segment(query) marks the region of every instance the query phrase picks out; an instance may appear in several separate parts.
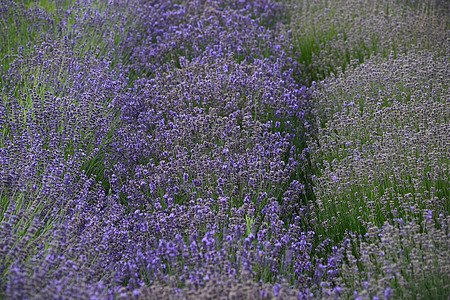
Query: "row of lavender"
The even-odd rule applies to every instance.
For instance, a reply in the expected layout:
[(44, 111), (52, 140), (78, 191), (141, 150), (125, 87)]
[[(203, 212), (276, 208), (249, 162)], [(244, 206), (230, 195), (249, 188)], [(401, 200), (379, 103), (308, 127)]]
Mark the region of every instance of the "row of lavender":
[(370, 297), (446, 297), (449, 293), (449, 256), (448, 91), (448, 4), (434, 0), (421, 5), (411, 1), (311, 1), (300, 2), (242, 1), (24, 1), (1, 0), (0, 9), (2, 69), (1, 80), (1, 211), (0, 248), (1, 298), (28, 298), (58, 295), (63, 298), (227, 298), (232, 299)]

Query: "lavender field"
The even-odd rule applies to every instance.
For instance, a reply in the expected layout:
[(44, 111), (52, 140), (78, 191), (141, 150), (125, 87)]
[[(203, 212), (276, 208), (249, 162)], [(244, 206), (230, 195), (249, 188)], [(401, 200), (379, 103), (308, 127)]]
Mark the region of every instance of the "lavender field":
[(0, 299), (414, 299), (450, 299), (450, 1), (444, 0), (5, 0), (0, 0), (0, 253)]

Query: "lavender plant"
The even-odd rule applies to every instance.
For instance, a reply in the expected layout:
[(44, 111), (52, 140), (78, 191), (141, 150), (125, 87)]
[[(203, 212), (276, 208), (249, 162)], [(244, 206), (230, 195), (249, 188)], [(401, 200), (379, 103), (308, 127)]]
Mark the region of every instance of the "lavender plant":
[(337, 74), (364, 62), (370, 56), (379, 54), (386, 59), (393, 50), (395, 59), (399, 53), (405, 53), (417, 46), (423, 49), (429, 49), (439, 42), (444, 48), (447, 43), (449, 24), (448, 18), (449, 6), (445, 1), (353, 1), (312, 1), (291, 1), (290, 18), (292, 20), (285, 30), (291, 31), (293, 54), (300, 67), (296, 70), (296, 79), (309, 87), (313, 81), (318, 82), (333, 74)]
[(22, 299), (50, 297), (117, 299), (307, 299), (448, 298), (448, 237), (449, 196), (448, 151), (448, 4), (435, 0), (421, 2), (405, 0), (373, 1), (279, 1), (263, 0), (241, 1), (56, 0), (24, 1), (0, 0), (0, 239), (0, 298)]
[[(324, 233), (330, 228), (335, 237), (337, 232), (343, 233), (351, 228), (362, 233), (365, 229), (364, 222), (372, 222), (380, 227), (388, 219), (403, 217), (412, 209), (419, 213), (423, 209), (432, 209), (436, 214), (449, 213), (448, 199), (449, 165), (448, 149), (444, 143), (448, 129), (448, 80), (446, 80), (448, 57), (424, 50), (393, 58), (388, 62), (377, 56), (343, 76), (320, 84), (325, 87), (313, 95), (311, 101), (317, 105), (318, 112), (325, 108), (321, 115), (333, 115), (332, 119), (323, 124), (318, 120), (318, 138), (316, 142), (308, 144), (308, 151), (314, 152), (311, 162), (321, 171), (313, 176), (316, 192), (316, 202), (312, 204), (317, 212), (316, 229)], [(353, 86), (351, 90), (344, 87)]]

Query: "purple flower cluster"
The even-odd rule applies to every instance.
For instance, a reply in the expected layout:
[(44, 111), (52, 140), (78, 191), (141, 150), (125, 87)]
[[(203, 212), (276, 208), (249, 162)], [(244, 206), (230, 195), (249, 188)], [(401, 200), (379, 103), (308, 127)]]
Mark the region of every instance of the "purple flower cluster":
[(275, 27), (287, 18), (287, 13), (283, 4), (276, 2), (263, 0), (253, 1), (240, 1), (232, 0), (210, 1), (199, 0), (177, 3), (173, 1), (153, 2), (136, 0), (136, 18), (140, 20), (139, 26), (132, 30), (125, 43), (132, 52), (130, 59), (131, 64), (137, 73), (153, 73), (160, 67), (172, 68), (181, 64), (181, 56), (190, 61), (207, 57), (223, 57), (229, 54), (239, 61), (250, 61), (256, 58), (260, 59), (269, 56), (273, 59), (283, 56), (283, 50), (287, 45), (287, 40), (282, 36), (278, 36), (266, 26)]
[[(311, 299), (412, 297), (420, 293), (436, 298), (447, 292), (448, 271), (448, 152), (443, 141), (448, 128), (448, 46), (440, 39), (433, 51), (408, 48), (417, 32), (405, 36), (400, 44), (411, 53), (384, 58), (382, 54), (371, 56), (353, 44), (327, 59), (310, 49), (316, 41), (325, 49), (340, 42), (318, 34), (313, 38), (298, 27), (299, 5), (268, 0), (170, 1), (128, 0), (26, 1), (0, 0), (0, 298), (22, 299), (50, 297), (64, 298), (127, 299)], [(306, 87), (298, 82), (311, 82), (314, 67), (325, 75), (346, 65), (353, 50), (368, 61), (362, 66), (353, 61), (355, 69)], [(311, 1), (307, 9), (319, 24), (317, 29), (330, 27), (322, 1)], [(421, 12), (406, 3), (394, 3), (393, 24)], [(375, 48), (391, 49), (399, 35), (377, 15), (375, 24), (384, 24), (386, 39)], [(448, 36), (435, 21), (448, 11), (440, 10), (418, 32), (431, 31), (439, 39)], [(331, 11), (340, 21), (353, 19), (333, 6)], [(364, 39), (353, 32), (352, 42)], [(373, 34), (372, 22), (363, 27)], [(412, 282), (421, 283), (412, 293)]]

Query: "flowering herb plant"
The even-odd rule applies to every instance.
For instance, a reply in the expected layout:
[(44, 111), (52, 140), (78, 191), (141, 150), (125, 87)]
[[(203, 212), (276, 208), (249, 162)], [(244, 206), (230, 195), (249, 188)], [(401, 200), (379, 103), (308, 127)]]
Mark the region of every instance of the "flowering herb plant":
[(167, 0), (0, 0), (0, 299), (61, 298), (66, 299), (273, 299), (448, 299), (450, 293), (449, 194), (449, 10), (448, 1), (282, 0)]

